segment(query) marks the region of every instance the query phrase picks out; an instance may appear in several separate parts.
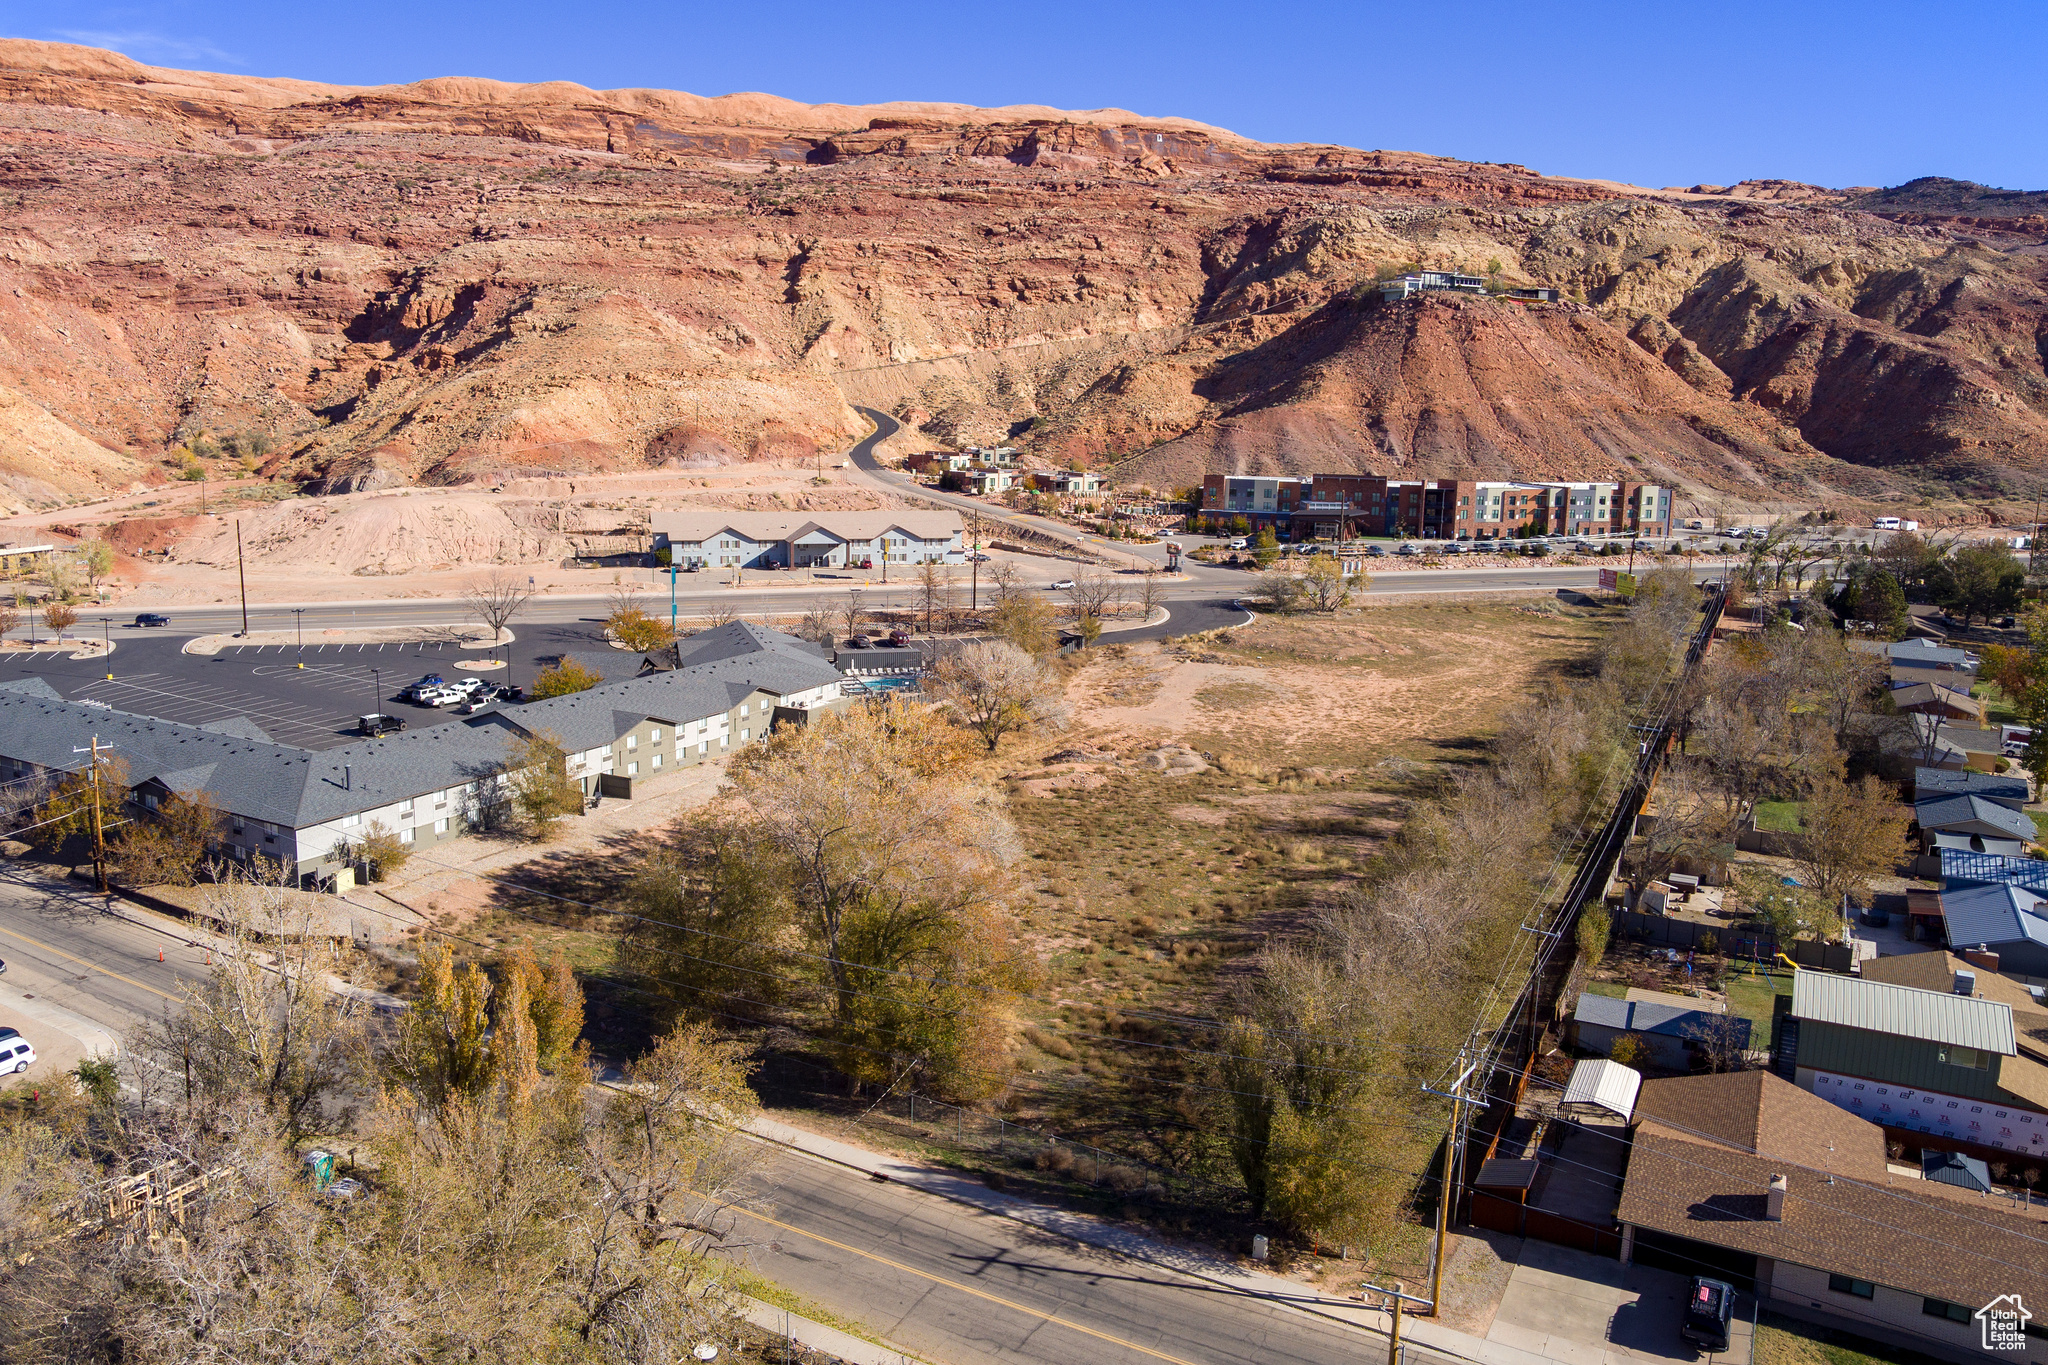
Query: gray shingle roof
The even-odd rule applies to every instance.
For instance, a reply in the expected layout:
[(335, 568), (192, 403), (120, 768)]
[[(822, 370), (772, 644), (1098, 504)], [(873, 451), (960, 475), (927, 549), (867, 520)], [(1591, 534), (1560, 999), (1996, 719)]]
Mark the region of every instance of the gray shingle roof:
[(2029, 942), (2048, 948), (2048, 921), (2040, 913), (2044, 897), (2017, 885), (1983, 885), (1942, 892), (1941, 905), (1950, 943), (1961, 947), (1981, 944), (1993, 948), (2001, 944)]
[(1914, 773), (1915, 801), (1962, 795), (1974, 795), (2016, 808), (2026, 805), (2029, 794), (2028, 784), (2024, 778), (1972, 771), (1954, 771), (1920, 766)]
[(1904, 664), (1947, 665), (1955, 669), (1974, 669), (1966, 651), (1937, 645), (1925, 638), (1892, 643), (1885, 652), (1891, 661)]
[[(1586, 992), (1580, 996), (1574, 1010), (1575, 1021), (1627, 1031), (1683, 1038), (1709, 1025), (1720, 1026), (1724, 1016), (1709, 1011), (1679, 1007), (1656, 1001), (1633, 1001)], [(1730, 1021), (1745, 1047), (1750, 1024), (1747, 1019), (1737, 1018)]]
[(1796, 1018), (1993, 1052), (2012, 1057), (2017, 1052), (2011, 1006), (1998, 1002), (1811, 970), (1800, 970), (1795, 976), (1791, 1013)]
[[(680, 669), (602, 685), (579, 694), (490, 711), (466, 722), (437, 724), (317, 752), (276, 743), (237, 717), (201, 728), (62, 700), (47, 686), (0, 686), (0, 755), (54, 769), (74, 770), (80, 762), (73, 750), (96, 733), (122, 759), (134, 784), (154, 778), (175, 791), (207, 790), (225, 810), (296, 830), (432, 792), (459, 787), (497, 770), (506, 757), (514, 730), (553, 732), (570, 750), (597, 748), (618, 738), (649, 716), (673, 724), (719, 715), (760, 690), (782, 696), (838, 682), (836, 669), (789, 637), (739, 622), (705, 634), (718, 637), (704, 653), (718, 656)], [(637, 667), (639, 655), (620, 653)]]
[(1938, 831), (1969, 823), (1981, 823), (2010, 838), (2034, 840), (2038, 830), (2030, 817), (1984, 797), (1968, 794), (1933, 798), (1915, 802), (1915, 817), (1923, 831)]

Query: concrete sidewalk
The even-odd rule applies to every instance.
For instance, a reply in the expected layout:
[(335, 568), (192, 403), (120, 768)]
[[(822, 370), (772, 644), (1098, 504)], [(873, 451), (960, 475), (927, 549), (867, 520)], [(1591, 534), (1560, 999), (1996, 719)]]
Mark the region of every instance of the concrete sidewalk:
[(746, 1298), (740, 1315), (755, 1327), (775, 1335), (781, 1335), (794, 1344), (834, 1356), (850, 1365), (926, 1365), (922, 1358), (854, 1336), (757, 1299)]
[[(1089, 1215), (1043, 1205), (990, 1189), (979, 1180), (940, 1168), (898, 1160), (761, 1115), (746, 1128), (757, 1137), (865, 1174), (897, 1182), (1075, 1241), (1229, 1288), (1250, 1297), (1309, 1312), (1383, 1335), (1389, 1331), (1389, 1314), (1348, 1299), (1325, 1295), (1301, 1283), (1259, 1270), (1209, 1249), (1179, 1245), (1140, 1230)], [(1504, 1342), (1495, 1341), (1404, 1315), (1403, 1341), (1481, 1365), (1538, 1365), (1563, 1358), (1582, 1365), (1582, 1358), (1551, 1356)]]

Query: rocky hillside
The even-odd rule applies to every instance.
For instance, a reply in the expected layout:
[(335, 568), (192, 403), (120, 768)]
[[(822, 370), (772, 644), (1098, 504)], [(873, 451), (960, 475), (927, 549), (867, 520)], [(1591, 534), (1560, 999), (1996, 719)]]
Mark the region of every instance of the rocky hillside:
[[(2040, 197), (1947, 181), (1841, 191), (1776, 182), (1653, 191), (1415, 154), (1255, 143), (1184, 119), (935, 105), (809, 106), (758, 94), (721, 97), (448, 79), (374, 90), (169, 71), (90, 49), (0, 40), (0, 508), (52, 505), (231, 461), (323, 491), (494, 483), (507, 477), (714, 465), (840, 448), (860, 427), (848, 401), (888, 406), (932, 443), (1014, 439), (1047, 461), (1113, 465), (1125, 481), (1174, 487), (1213, 469), (1655, 474), (1736, 501), (2031, 497), (2048, 458), (2048, 228)], [(1375, 276), (1417, 263), (1560, 287), (1572, 303), (1521, 305), (1486, 297), (1380, 303)]]

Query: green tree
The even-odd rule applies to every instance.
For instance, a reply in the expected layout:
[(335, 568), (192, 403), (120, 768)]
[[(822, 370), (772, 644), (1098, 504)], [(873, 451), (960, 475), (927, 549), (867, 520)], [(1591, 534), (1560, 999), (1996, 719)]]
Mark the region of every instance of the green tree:
[(1961, 614), (1966, 625), (1978, 617), (1992, 617), (2012, 612), (2019, 604), (2024, 587), (2026, 570), (2004, 544), (1974, 544), (1959, 550), (1950, 557), (1951, 586), (1941, 599), (1943, 605)]
[(1020, 589), (1002, 593), (988, 616), (988, 628), (993, 636), (1037, 658), (1049, 657), (1056, 645), (1055, 618), (1052, 606), (1041, 596)]
[(537, 840), (551, 837), (555, 823), (564, 816), (577, 813), (583, 809), (584, 793), (579, 783), (567, 775), (567, 752), (557, 737), (546, 731), (534, 731), (520, 740), (507, 760), (506, 768), (510, 781), (512, 802)]
[(104, 540), (95, 538), (80, 542), (74, 552), (80, 571), (96, 595), (103, 580), (113, 571), (116, 557), (113, 547)]
[(1261, 530), (1253, 543), (1253, 554), (1255, 560), (1261, 568), (1270, 567), (1281, 555), (1276, 535), (1269, 526)]
[(1883, 569), (1866, 568), (1860, 575), (1854, 578), (1838, 593), (1833, 604), (1846, 621), (1861, 621), (1873, 624), (1886, 639), (1898, 639), (1905, 633), (1908, 616), (1905, 596), (1898, 579)]
[(368, 880), (380, 882), (399, 871), (410, 857), (413, 849), (397, 833), (381, 820), (373, 818), (364, 825), (358, 837), (345, 843), (343, 851), (347, 860), (352, 863), (360, 862), (366, 865)]
[(540, 700), (572, 694), (598, 685), (602, 680), (599, 675), (572, 659), (564, 657), (553, 665), (540, 671), (527, 693), (532, 699)]
[(421, 950), (419, 983), (390, 1059), (395, 1074), (423, 1103), (440, 1108), (459, 1098), (481, 1097), (494, 1076), (489, 1036), (492, 984), (473, 962), (458, 971), (451, 946), (431, 944)]

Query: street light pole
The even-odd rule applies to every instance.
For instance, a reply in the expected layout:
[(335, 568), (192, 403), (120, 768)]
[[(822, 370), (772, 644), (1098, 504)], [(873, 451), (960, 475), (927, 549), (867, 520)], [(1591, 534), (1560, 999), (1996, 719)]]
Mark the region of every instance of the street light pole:
[(103, 616), (99, 618), (103, 627), (103, 660), (106, 664), (105, 680), (112, 681), (113, 675), (111, 664), (110, 617)]
[(303, 669), (303, 616), (305, 608), (291, 609), (295, 619), (297, 630), (297, 668)]
[(381, 669), (372, 668), (373, 684), (373, 714), (381, 714), (382, 697), (381, 690)]

